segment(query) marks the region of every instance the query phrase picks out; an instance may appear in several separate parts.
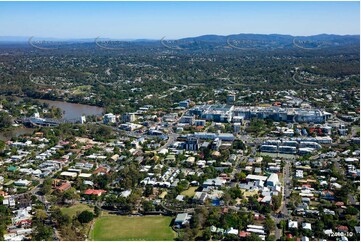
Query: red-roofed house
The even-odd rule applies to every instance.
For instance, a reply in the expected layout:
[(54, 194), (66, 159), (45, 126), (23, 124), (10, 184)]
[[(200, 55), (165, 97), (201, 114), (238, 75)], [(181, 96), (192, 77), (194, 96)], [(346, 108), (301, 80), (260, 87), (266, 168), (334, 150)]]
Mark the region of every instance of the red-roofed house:
[(280, 102), (275, 102), (274, 101), (273, 106), (281, 106), (283, 104)]
[(104, 193), (106, 193), (106, 191), (104, 190), (88, 189), (84, 192), (84, 195), (95, 195), (100, 196)]
[(24, 226), (31, 226), (32, 222), (33, 221), (29, 219), (25, 219), (25, 220), (18, 221), (16, 224), (17, 226), (21, 226), (19, 225)]
[(348, 232), (348, 228), (349, 227), (340, 225), (338, 226), (337, 227), (337, 231), (340, 232)]
[(62, 192), (63, 192), (71, 188), (71, 184), (68, 182), (66, 182), (61, 185), (55, 188), (59, 191)]
[(197, 126), (194, 128), (198, 131), (201, 131), (203, 128), (203, 126)]
[(244, 238), (250, 235), (252, 233), (244, 231), (240, 231), (239, 233), (239, 237)]
[(222, 214), (224, 214), (228, 213), (229, 210), (228, 207), (224, 207), (222, 210)]
[(340, 202), (336, 202), (335, 205), (339, 207), (344, 206), (344, 202), (338, 201)]
[(103, 167), (100, 167), (96, 169), (93, 173), (94, 174), (100, 175), (101, 174), (107, 174), (108, 172), (107, 168)]
[(0, 192), (0, 196), (3, 196), (4, 197), (8, 195), (8, 193), (4, 191), (1, 190)]

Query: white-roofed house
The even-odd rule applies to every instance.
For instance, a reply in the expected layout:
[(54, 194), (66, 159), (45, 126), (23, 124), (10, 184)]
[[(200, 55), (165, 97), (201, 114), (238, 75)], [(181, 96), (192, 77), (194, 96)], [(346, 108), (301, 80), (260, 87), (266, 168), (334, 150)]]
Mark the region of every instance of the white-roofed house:
[(235, 229), (232, 227), (226, 231), (227, 234), (231, 234), (238, 235), (238, 231), (239, 233), (238, 229)]
[(275, 173), (271, 173), (271, 175), (267, 178), (266, 185), (269, 186), (275, 186), (279, 184), (280, 183), (279, 180), (278, 175)]
[(312, 230), (311, 225), (311, 223), (302, 223), (302, 229), (307, 230)]
[(175, 219), (174, 224), (179, 226), (183, 226), (189, 223), (189, 222), (192, 217), (192, 215), (190, 215), (187, 213), (180, 213), (182, 214), (177, 214), (177, 215)]
[(298, 222), (296, 221), (289, 220), (288, 223), (288, 227), (289, 229), (296, 228), (297, 230), (298, 226)]

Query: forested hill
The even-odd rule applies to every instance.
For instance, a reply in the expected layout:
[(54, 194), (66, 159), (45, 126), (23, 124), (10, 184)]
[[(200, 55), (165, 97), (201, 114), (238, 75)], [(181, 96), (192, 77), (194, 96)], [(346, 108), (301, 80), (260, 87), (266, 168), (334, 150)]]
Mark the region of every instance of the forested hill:
[(124, 47), (148, 47), (152, 48), (157, 47), (167, 47), (171, 49), (186, 49), (190, 50), (203, 49), (221, 49), (225, 48), (252, 49), (285, 49), (294, 48), (315, 49), (350, 46), (358, 48), (360, 44), (360, 35), (342, 35), (322, 34), (310, 36), (298, 36), (274, 34), (233, 34), (231, 35), (205, 35), (194, 37), (190, 37), (178, 39), (170, 39), (165, 36), (159, 40), (155, 39), (150, 40), (146, 39), (127, 40), (103, 38), (67, 39), (44, 38), (38, 37), (22, 37), (0, 36), (0, 46), (12, 44), (30, 44), (28, 43), (41, 44), (43, 42), (47, 44), (56, 43), (62, 47), (66, 45), (82, 45), (83, 47), (94, 46), (93, 43), (98, 43), (98, 47), (102, 45), (106, 47), (115, 43)]

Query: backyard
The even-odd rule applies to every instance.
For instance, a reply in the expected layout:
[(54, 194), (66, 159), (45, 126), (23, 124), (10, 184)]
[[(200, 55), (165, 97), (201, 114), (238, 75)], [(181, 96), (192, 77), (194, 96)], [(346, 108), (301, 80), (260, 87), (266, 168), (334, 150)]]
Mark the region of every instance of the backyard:
[(188, 189), (182, 192), (181, 191), (181, 195), (187, 196), (189, 197), (193, 197), (195, 195), (195, 191), (196, 191), (198, 187), (189, 187)]

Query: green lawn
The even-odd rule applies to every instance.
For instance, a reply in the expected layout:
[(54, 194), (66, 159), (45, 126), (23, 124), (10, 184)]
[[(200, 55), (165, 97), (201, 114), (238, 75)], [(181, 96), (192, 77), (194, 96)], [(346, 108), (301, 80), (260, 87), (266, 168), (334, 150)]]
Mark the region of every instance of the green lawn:
[(247, 197), (253, 196), (259, 193), (257, 192), (259, 191), (252, 191), (252, 192), (244, 190), (245, 189), (241, 189), (243, 193), (243, 196), (249, 198)]
[(188, 187), (190, 188), (186, 190), (182, 192), (181, 191), (181, 195), (187, 196), (189, 197), (193, 197), (195, 194), (195, 192), (198, 187)]
[(90, 239), (97, 241), (112, 240), (110, 241), (119, 240), (174, 240), (176, 234), (170, 226), (173, 217), (161, 216), (147, 216), (135, 217), (111, 215), (106, 215), (100, 217), (96, 219), (93, 229), (90, 234)]
[(72, 90), (74, 94), (82, 94), (87, 92), (85, 91), (90, 91), (91, 87), (90, 85), (84, 85), (82, 86), (74, 87)]
[(61, 209), (62, 213), (71, 216), (69, 217), (73, 217), (78, 211), (79, 213), (86, 210), (93, 212), (94, 210), (94, 209), (85, 204), (77, 204), (69, 207), (62, 207)]

